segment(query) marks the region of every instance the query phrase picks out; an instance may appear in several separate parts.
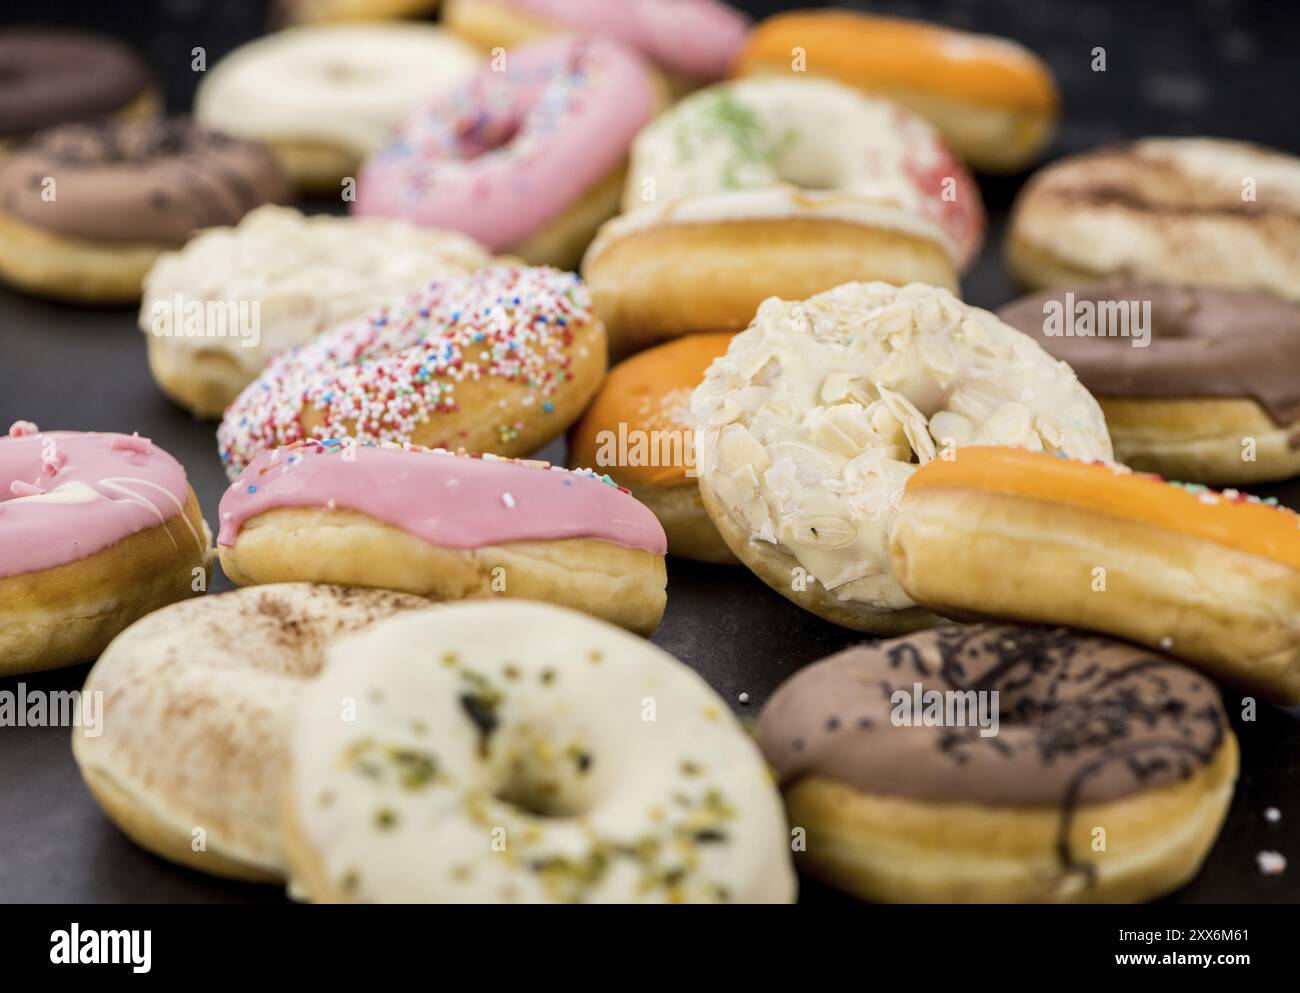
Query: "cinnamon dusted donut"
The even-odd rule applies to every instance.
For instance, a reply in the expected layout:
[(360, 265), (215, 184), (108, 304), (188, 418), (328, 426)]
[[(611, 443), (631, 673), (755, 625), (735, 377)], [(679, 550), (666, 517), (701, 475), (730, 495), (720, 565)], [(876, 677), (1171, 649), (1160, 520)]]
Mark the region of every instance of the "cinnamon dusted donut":
[(1110, 277), (1263, 291), (1291, 300), (1300, 300), (1300, 160), (1275, 150), (1243, 142), (1206, 138), (1148, 138), (1133, 143), (1100, 149), (1057, 161), (1035, 175), (1017, 197), (1008, 231), (1007, 259), (1014, 275), (1027, 289), (1070, 288)]
[(479, 458), (410, 446), (363, 446), (333, 441), (301, 443), (260, 456), (231, 484), (220, 504), (219, 552), (226, 575), (238, 585), (295, 581), (325, 582), (400, 590), (440, 600), (499, 596), (546, 600), (580, 609), (644, 635), (654, 632), (665, 608), (665, 535), (654, 515), (619, 487), (587, 470), (571, 472), (542, 462)]
[(274, 357), (262, 374), (231, 404), (217, 433), (221, 457), (232, 480), (257, 455), (304, 438), (350, 437), (362, 442), (403, 442), (511, 456), (528, 455), (564, 431), (576, 419), (599, 387), (606, 368), (605, 331), (594, 315), (587, 289), (575, 275), (544, 268), (498, 268), (444, 281), (323, 334), (314, 341)]
[(483, 61), (475, 50), (436, 25), (414, 23), (346, 24), (303, 25), (265, 35), (237, 48), (205, 73), (195, 96), (195, 116), (205, 126), (267, 144), (298, 189), (311, 192), (344, 194), (343, 180), (354, 177), (362, 160), (384, 142), (390, 130), (407, 114), (467, 79)]
[(30, 422), (18, 421), (0, 441), (0, 676), (55, 668), (93, 659), (116, 634), (140, 617), (164, 605), (206, 591), (211, 555), (211, 537), (183, 467), (148, 439), (114, 433), (40, 432)]
[(73, 732), (73, 753), (88, 788), (109, 817), (138, 845), (164, 858), (215, 875), (260, 881), (283, 880), (286, 870), (279, 836), (289, 737), (297, 707), (307, 685), (319, 675), (329, 643), (397, 613), (432, 607), (428, 600), (400, 593), (303, 584), (280, 584), (208, 596), (163, 608), (134, 623), (113, 640), (88, 675), (81, 695), (101, 694), (103, 711), (97, 733)]
[(976, 169), (1007, 173), (1024, 167), (1047, 146), (1059, 113), (1060, 96), (1049, 68), (1028, 50), (1012, 41), (907, 19), (869, 15), (844, 9), (780, 13), (757, 24), (741, 53), (734, 72), (743, 76), (803, 73), (831, 78), (895, 101), (932, 123), (960, 157)]
[(797, 673), (777, 690), (761, 713), (756, 738), (782, 784), (792, 828), (807, 831), (806, 853), (795, 856), (800, 867), (864, 899), (894, 902), (1127, 902), (1155, 899), (1195, 876), (1215, 838), (1230, 804), (1239, 752), (1214, 685), (1187, 667), (1134, 645), (1057, 629), (1029, 627), (948, 627), (840, 652)]
[(0, 279), (28, 292), (90, 303), (125, 302), (139, 299), (143, 277), (161, 252), (181, 246), (201, 228), (234, 223), (255, 206), (284, 200), (289, 192), (277, 165), (263, 147), (197, 128), (185, 118), (67, 125), (43, 132), (0, 161)]
[(509, 48), (552, 33), (578, 33), (605, 37), (628, 45), (658, 67), (673, 94), (680, 95), (700, 85), (723, 78), (749, 28), (746, 17), (720, 0), (448, 0), (444, 15), (448, 27), (484, 49)]
[(357, 215), (397, 217), (469, 234), (494, 251), (506, 251), (529, 262), (574, 270), (600, 224), (617, 211), (628, 151), (635, 134), (655, 115), (661, 100), (647, 68), (633, 52), (613, 41), (581, 37), (558, 37), (528, 43), (491, 62), (463, 84), (405, 119), (382, 148), (366, 160), (360, 176), (354, 210)]
[(27, 28), (11, 28), (0, 33), (0, 150), (9, 142), (52, 126), (110, 116), (125, 118), (149, 117), (156, 113), (159, 103), (152, 74), (142, 60), (126, 46), (109, 37), (79, 31)]
[(1300, 701), (1300, 515), (1232, 489), (1219, 493), (1197, 484), (1172, 483), (1118, 466), (1085, 463), (1014, 449), (973, 447), (960, 449), (952, 461), (935, 460), (917, 470), (910, 478), (890, 536), (890, 557), (900, 585), (913, 600), (937, 612), (1066, 624), (1127, 638), (1178, 657), (1231, 684), (1282, 702)]
[(889, 563), (887, 540), (906, 481), (921, 466), (951, 458), (966, 444), (1001, 444), (1085, 458), (1111, 458), (1111, 448), (1100, 408), (1067, 366), (988, 312), (963, 304), (945, 290), (918, 284), (898, 288), (882, 283), (849, 283), (801, 302), (765, 300), (750, 328), (734, 337), (725, 355), (713, 363), (691, 399), (696, 461), (704, 507), (733, 553), (769, 586), (802, 607), (842, 626), (878, 633), (896, 633), (929, 625), (935, 621), (900, 585)]
[[(599, 621), (547, 604), (506, 601), (455, 605), (391, 619), (329, 647), (326, 669), (305, 698), (294, 729), (284, 833), (296, 891), (315, 902), (578, 903), (789, 903), (794, 899), (795, 883), (782, 807), (758, 751), (722, 700), (695, 672), (654, 646)], [(340, 698), (356, 700), (355, 722), (338, 720)]]
[(307, 217), (290, 208), (266, 205), (252, 211), (236, 226), (207, 229), (178, 251), (163, 254), (146, 275), (138, 323), (147, 336), (150, 371), (162, 390), (199, 417), (217, 418), (266, 365), (269, 358), (384, 304), (427, 286), (436, 278), (459, 277), (488, 265), (493, 258), (471, 239), (457, 233), (427, 229), (396, 219), (358, 219), (319, 215)]
[(603, 225), (582, 264), (599, 312), (609, 331), (613, 356), (618, 357), (686, 332), (743, 329), (766, 297), (801, 299), (848, 281), (924, 282), (957, 290), (957, 274), (979, 250), (985, 219), (975, 183), (927, 123), (887, 101), (871, 98), (828, 79), (747, 79), (699, 91), (669, 110), (637, 137), (624, 193), (624, 214)]
[(654, 512), (664, 526), (671, 555), (728, 565), (737, 562), (704, 510), (695, 474), (693, 434), (690, 425), (690, 397), (713, 360), (725, 353), (732, 334), (722, 332), (684, 336), (633, 356), (613, 369), (585, 414), (568, 432), (570, 465), (592, 467), (606, 474)]
[(1133, 467), (1189, 482), (1246, 483), (1288, 478), (1300, 472), (1300, 306), (1266, 294), (1157, 284), (1117, 282), (1036, 294), (1011, 303), (996, 312), (1002, 320), (1036, 338), (1048, 352), (1067, 362), (1102, 405), (1118, 460)]

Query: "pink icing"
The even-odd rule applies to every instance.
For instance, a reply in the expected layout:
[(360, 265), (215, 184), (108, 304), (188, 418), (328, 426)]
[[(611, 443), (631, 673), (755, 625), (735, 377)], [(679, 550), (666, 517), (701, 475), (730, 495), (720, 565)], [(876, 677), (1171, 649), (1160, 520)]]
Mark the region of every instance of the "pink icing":
[(485, 68), (464, 85), (406, 120), (386, 145), (365, 162), (359, 181), (354, 213), (398, 217), (422, 224), (465, 232), (497, 252), (512, 248), (553, 221), (621, 163), (634, 136), (656, 111), (656, 97), (644, 65), (633, 52), (614, 42), (589, 38), (547, 38), (509, 50), (504, 71)]
[(723, 78), (749, 32), (749, 22), (742, 14), (717, 0), (498, 0), (536, 19), (553, 22), (575, 30), (614, 39), (634, 48), (653, 61), (674, 71), (706, 82)]
[(185, 471), (175, 459), (155, 446), (141, 452), (137, 437), (124, 449), (115, 443), (130, 436), (106, 433), (55, 432), (33, 433), (22, 431), (0, 438), (0, 579), (51, 568), (91, 556), (135, 533), (156, 526), (180, 513), (189, 497)]
[(221, 499), (219, 545), (233, 546), (243, 524), (260, 513), (279, 508), (318, 508), (343, 509), (360, 512), (440, 547), (470, 548), (507, 542), (592, 538), (664, 555), (667, 537), (655, 515), (625, 491), (591, 474), (550, 467), (544, 463), (474, 457), (412, 446), (357, 446), (333, 440), (296, 444), (260, 455), (232, 484)]

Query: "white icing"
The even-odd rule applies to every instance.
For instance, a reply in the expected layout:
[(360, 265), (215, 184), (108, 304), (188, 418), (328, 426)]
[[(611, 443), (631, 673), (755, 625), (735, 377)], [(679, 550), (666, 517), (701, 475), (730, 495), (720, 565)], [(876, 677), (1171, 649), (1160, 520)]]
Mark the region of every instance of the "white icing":
[(460, 83), (479, 68), (483, 57), (470, 46), (436, 26), (406, 23), (353, 25), (345, 24), (302, 26), (272, 33), (238, 48), (204, 73), (196, 96), (195, 115), (204, 127), (250, 138), (275, 141), (297, 140), (337, 144), (361, 157), (380, 145), (390, 129), (404, 116)]
[(7, 505), (22, 503), (70, 504), (79, 504), (92, 502), (100, 496), (94, 489), (84, 482), (74, 481), (62, 484), (50, 491), (33, 495), (8, 499), (3, 502)]
[[(162, 254), (146, 277), (139, 321), (142, 331), (155, 336), (155, 343), (184, 355), (196, 350), (221, 352), (230, 358), (251, 382), (273, 355), (310, 340), (319, 333), (381, 305), (400, 299), (437, 278), (462, 275), (489, 264), (493, 258), (473, 240), (458, 233), (422, 228), (401, 220), (302, 215), (289, 207), (263, 206), (249, 213), (237, 226), (211, 229), (200, 234), (179, 251)], [(208, 302), (243, 304), (212, 313), (221, 326), (209, 328)]]
[[(301, 835), (335, 888), (351, 877), (350, 898), (376, 902), (661, 902), (675, 898), (695, 902), (789, 902), (795, 890), (783, 807), (759, 752), (719, 697), (696, 673), (644, 640), (565, 608), (518, 600), (448, 606), (386, 621), (330, 647), (324, 673), (303, 701), (292, 740), (292, 806)], [(496, 723), (486, 737), (463, 701), (476, 693)], [(355, 721), (339, 720), (342, 700), (355, 701)], [(415, 783), (403, 777), (419, 759), (429, 761)], [(545, 815), (518, 801), (527, 795), (550, 808)], [(676, 887), (663, 883), (665, 872), (682, 869)]]
[(965, 444), (1001, 444), (1057, 452), (1081, 459), (1111, 459), (1112, 450), (1101, 410), (1067, 365), (1050, 357), (1036, 342), (985, 311), (963, 304), (947, 291), (918, 283), (899, 288), (882, 283), (849, 283), (799, 303), (768, 298), (747, 330), (734, 337), (726, 354), (714, 362), (692, 399), (698, 471), (752, 540), (773, 544), (790, 553), (823, 586), (842, 598), (890, 610), (913, 606), (890, 571), (886, 537), (906, 482), (915, 467)]

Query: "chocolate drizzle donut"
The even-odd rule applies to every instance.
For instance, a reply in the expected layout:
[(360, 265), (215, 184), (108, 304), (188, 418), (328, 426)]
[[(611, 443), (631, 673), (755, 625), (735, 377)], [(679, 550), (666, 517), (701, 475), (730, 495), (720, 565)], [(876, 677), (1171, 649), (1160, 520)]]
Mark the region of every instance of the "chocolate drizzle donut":
[(41, 133), (0, 163), (0, 208), (27, 224), (58, 235), (96, 242), (135, 243), (178, 246), (203, 227), (234, 224), (249, 210), (263, 203), (284, 201), (288, 196), (287, 184), (271, 155), (261, 145), (198, 129), (187, 117), (162, 120), (68, 125)]
[(1188, 782), (1223, 758), (1229, 727), (1215, 686), (1195, 671), (1140, 647), (1055, 627), (947, 626), (901, 639), (847, 649), (802, 671), (779, 689), (762, 712), (757, 731), (760, 746), (787, 792), (808, 778), (826, 779), (866, 795), (917, 802), (937, 815), (970, 807), (1030, 812), (1055, 811), (1055, 829), (1047, 839), (1057, 866), (1054, 887), (1067, 885), (1063, 877), (1078, 874), (1085, 889), (1096, 884), (1097, 862), (1071, 849), (1072, 828), (1081, 808), (1094, 809)]
[(0, 32), (0, 141), (32, 133), (46, 127), (122, 112), (149, 95), (153, 81), (148, 68), (131, 50), (112, 39), (81, 32), (41, 29), (14, 29)]
[[(1300, 470), (1300, 384), (1294, 372), (1300, 365), (1300, 305), (1264, 293), (1144, 282), (1112, 281), (1023, 297), (998, 310), (998, 318), (1036, 339), (1049, 353), (1067, 362), (1103, 406), (1118, 459), (1137, 468), (1192, 482), (1229, 483), (1285, 478)], [(1243, 458), (1243, 439), (1254, 439), (1254, 459)]]

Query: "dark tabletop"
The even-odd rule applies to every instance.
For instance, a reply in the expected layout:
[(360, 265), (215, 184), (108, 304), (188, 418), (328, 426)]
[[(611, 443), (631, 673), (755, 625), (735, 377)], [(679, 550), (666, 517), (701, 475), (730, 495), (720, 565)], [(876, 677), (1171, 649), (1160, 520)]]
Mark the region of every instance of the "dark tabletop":
[[(873, 4), (873, 10), (923, 17), (1016, 38), (1047, 58), (1062, 84), (1066, 117), (1052, 156), (1142, 134), (1205, 134), (1254, 140), (1300, 154), (1300, 120), (1291, 106), (1298, 74), (1293, 60), (1300, 47), (1300, 9), (1289, 0), (1267, 3), (1136, 0), (1113, 2), (1022, 0)], [(139, 431), (183, 461), (210, 524), (226, 482), (216, 453), (213, 424), (197, 421), (164, 399), (150, 379), (133, 309), (87, 309), (25, 298), (0, 289), (0, 429), (22, 417), (48, 429)], [(280, 888), (231, 883), (172, 866), (135, 848), (104, 817), (82, 785), (71, 753), (68, 728), (0, 728), (0, 901), (282, 901)], [(670, 560), (668, 609), (653, 641), (704, 675), (741, 716), (752, 716), (775, 687), (801, 666), (861, 639), (788, 603), (743, 570)], [(1227, 822), (1200, 875), (1170, 899), (1188, 902), (1300, 902), (1300, 709), (1283, 710), (1261, 703), (1255, 721), (1241, 721), (1240, 693), (1224, 694), (1242, 749), (1242, 771)], [(124, 37), (146, 56), (160, 76), (170, 110), (187, 110), (196, 78), (189, 68), (193, 46), (204, 46), (210, 64), (238, 43), (260, 34), (268, 24), (266, 4), (244, 0), (56, 3), (4, 0), (0, 23), (55, 23), (93, 28)], [(1015, 296), (998, 254), (1007, 209), (1024, 176), (980, 179), (992, 223), (984, 254), (962, 284), (968, 302), (992, 308)], [(0, 689), (79, 689), (87, 666), (0, 681)], [(1261, 875), (1255, 861), (1261, 850), (1280, 850), (1293, 865), (1278, 877)], [(1300, 508), (1300, 481), (1255, 490)], [(802, 898), (821, 902), (847, 899), (806, 881)], [(737, 3), (757, 13), (813, 3)], [(1089, 69), (1096, 47), (1106, 48), (1107, 72)], [(544, 449), (542, 457), (563, 462), (562, 442)], [(1280, 821), (1265, 821), (1268, 807), (1280, 810)], [(213, 590), (231, 588), (219, 575)]]

